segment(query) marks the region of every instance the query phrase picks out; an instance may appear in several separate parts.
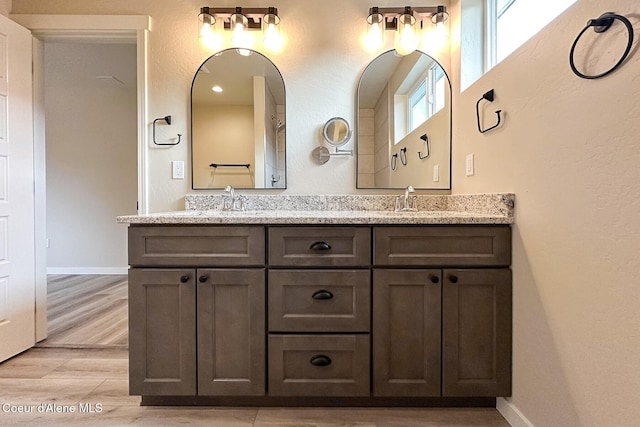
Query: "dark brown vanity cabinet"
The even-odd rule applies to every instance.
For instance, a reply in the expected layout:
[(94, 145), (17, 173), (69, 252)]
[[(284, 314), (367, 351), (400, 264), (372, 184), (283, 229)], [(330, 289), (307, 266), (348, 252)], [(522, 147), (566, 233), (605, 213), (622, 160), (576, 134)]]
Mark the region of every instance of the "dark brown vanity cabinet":
[(511, 396), (511, 360), (512, 298), (511, 271), (508, 267), (511, 261), (510, 227), (467, 226), (463, 227), (435, 226), (431, 227), (374, 227), (373, 321), (373, 395), (418, 396)]
[[(129, 230), (129, 298), (130, 394), (163, 396), (198, 395), (265, 395), (265, 280), (264, 227), (162, 227), (132, 226)], [(187, 266), (192, 268), (171, 268), (177, 265)]]
[(152, 226), (132, 225), (129, 230), (130, 393), (146, 396), (190, 396), (196, 398), (263, 396), (256, 402), (286, 404), (287, 399), (338, 398), (367, 399), (368, 404), (390, 402), (389, 398), (440, 398), (509, 396), (511, 392), (511, 232), (508, 226), (399, 225), (315, 226), (176, 226), (170, 225)]

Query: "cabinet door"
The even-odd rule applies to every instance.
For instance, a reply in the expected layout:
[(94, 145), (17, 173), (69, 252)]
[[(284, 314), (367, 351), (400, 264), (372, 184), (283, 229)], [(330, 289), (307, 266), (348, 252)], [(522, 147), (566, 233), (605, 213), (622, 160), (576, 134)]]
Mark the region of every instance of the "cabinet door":
[(377, 396), (440, 396), (441, 361), (441, 270), (426, 270), (376, 269), (373, 273), (373, 394)]
[(195, 269), (140, 269), (134, 268), (129, 270), (129, 379), (130, 395), (194, 395), (196, 391), (196, 373), (195, 276)]
[(197, 289), (198, 295), (197, 309), (198, 332), (198, 395), (265, 395), (265, 269), (199, 269)]
[(462, 269), (444, 270), (443, 287), (443, 396), (511, 396), (512, 298), (511, 270), (507, 269), (468, 270)]

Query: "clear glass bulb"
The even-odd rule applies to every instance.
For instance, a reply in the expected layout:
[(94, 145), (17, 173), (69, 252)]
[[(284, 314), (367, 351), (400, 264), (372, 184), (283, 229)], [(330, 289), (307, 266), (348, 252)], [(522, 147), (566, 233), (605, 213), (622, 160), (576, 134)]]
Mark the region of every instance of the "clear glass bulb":
[(395, 48), (399, 55), (406, 55), (411, 53), (417, 49), (419, 41), (415, 27), (416, 20), (412, 15), (404, 14), (399, 17), (397, 23), (397, 28), (395, 38)]

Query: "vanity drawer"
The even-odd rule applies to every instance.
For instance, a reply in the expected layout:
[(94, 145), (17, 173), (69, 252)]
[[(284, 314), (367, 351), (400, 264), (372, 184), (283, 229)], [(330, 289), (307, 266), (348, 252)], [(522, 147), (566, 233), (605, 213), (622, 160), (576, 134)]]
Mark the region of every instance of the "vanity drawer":
[(374, 227), (374, 265), (425, 266), (445, 267), (450, 266), (509, 266), (511, 261), (511, 229), (507, 226), (435, 226), (419, 227)]
[(370, 395), (369, 374), (369, 334), (362, 335), (269, 335), (269, 394), (277, 396), (366, 396)]
[(190, 267), (229, 266), (265, 266), (265, 232), (263, 227), (257, 226), (242, 227), (238, 226), (229, 227), (205, 226), (131, 226), (129, 230), (129, 265), (134, 266), (171, 266)]
[(371, 260), (370, 249), (370, 229), (366, 227), (330, 227), (269, 227), (269, 262), (271, 266), (303, 266), (308, 267), (331, 266), (335, 267), (350, 266), (368, 266)]
[(370, 270), (270, 270), (269, 275), (268, 295), (269, 299), (269, 331), (274, 332), (368, 332), (370, 328)]

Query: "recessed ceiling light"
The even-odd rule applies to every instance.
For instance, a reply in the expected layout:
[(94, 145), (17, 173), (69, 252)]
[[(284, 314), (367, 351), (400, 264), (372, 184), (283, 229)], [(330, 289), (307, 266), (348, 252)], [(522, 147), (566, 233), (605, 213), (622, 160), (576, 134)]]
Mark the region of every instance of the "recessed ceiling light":
[(223, 90), (220, 86), (216, 85), (212, 87), (212, 91), (218, 93), (224, 92), (223, 91)]

